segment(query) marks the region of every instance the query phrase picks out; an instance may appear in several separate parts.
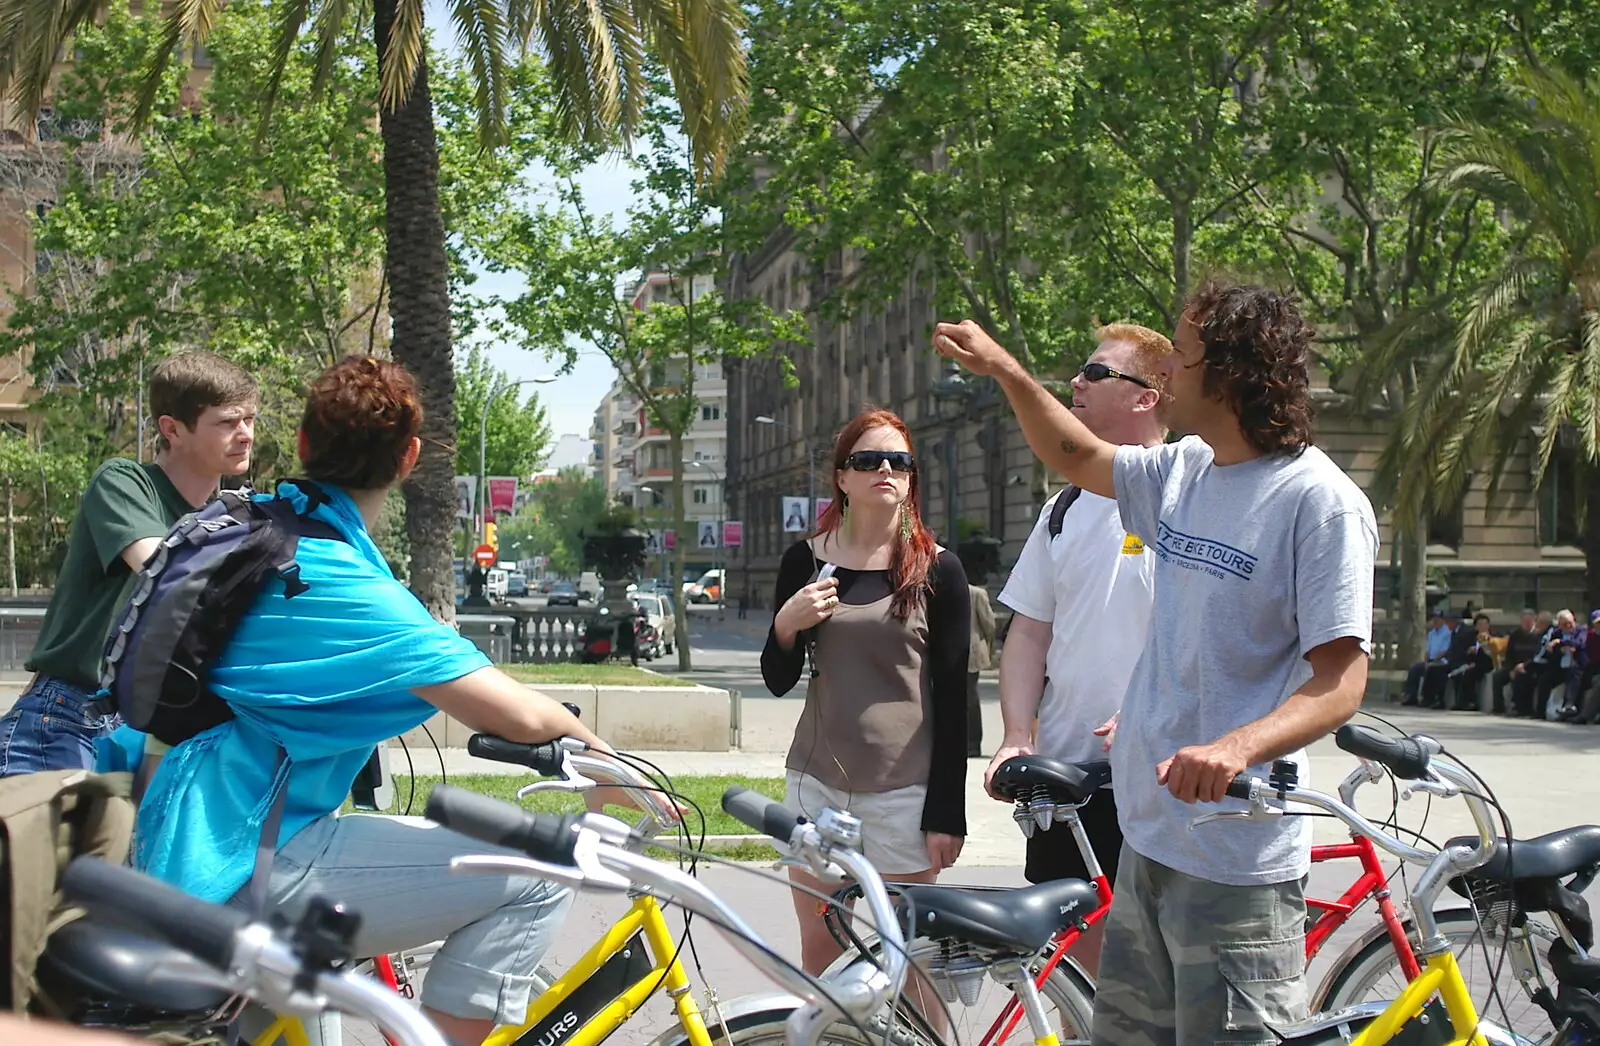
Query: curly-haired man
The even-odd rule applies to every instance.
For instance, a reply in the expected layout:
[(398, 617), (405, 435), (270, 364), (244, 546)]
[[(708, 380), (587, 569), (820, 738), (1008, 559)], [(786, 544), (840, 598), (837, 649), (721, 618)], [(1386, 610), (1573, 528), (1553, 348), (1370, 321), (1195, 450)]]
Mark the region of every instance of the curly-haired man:
[(1292, 300), (1262, 287), (1209, 284), (1188, 301), (1178, 324), (1159, 408), (1166, 423), (1189, 438), (1155, 447), (1117, 446), (1098, 439), (973, 322), (938, 325), (934, 335), (938, 351), (999, 380), (1036, 455), (1083, 489), (1116, 499), (1126, 529), (1153, 547), (1157, 558), (1153, 626), (1123, 701), (1112, 759), (1124, 848), (1097, 981), (1094, 1044), (1182, 1046), (1201, 1041), (1275, 1042), (1269, 1027), (1305, 1016), (1303, 881), (1309, 870), (1310, 823), (1305, 818), (1220, 822), (1191, 830), (1195, 802), (1223, 802), (1228, 783), (1242, 771), (1265, 777), (1273, 759), (1292, 758), (1307, 781), (1306, 745), (1350, 719), (1359, 706), (1367, 678), (1377, 526), (1367, 496), (1313, 444), (1308, 365), (1311, 331)]

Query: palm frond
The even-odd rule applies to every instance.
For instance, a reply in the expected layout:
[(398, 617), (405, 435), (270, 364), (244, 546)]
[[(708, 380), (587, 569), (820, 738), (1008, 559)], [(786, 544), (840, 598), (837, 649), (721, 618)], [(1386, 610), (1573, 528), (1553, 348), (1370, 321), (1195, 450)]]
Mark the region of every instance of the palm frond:
[(506, 41), (503, 12), (497, 0), (452, 0), (451, 11), (458, 38), (467, 57), (475, 85), (475, 99), (478, 112), (480, 141), (486, 147), (497, 145), (504, 139), (507, 80), (505, 67)]
[(407, 100), (423, 63), (423, 19), (424, 13), (423, 0), (396, 0), (393, 20), (387, 30), (386, 46), (381, 56), (380, 81), (380, 103), (391, 111), (400, 107)]
[[(263, 118), (258, 125), (257, 144), (261, 143), (266, 133), (281, 89), (282, 79), (299, 38), (300, 32), (309, 12), (309, 0), (283, 0), (274, 44), (269, 81), (263, 104)], [(343, 0), (334, 0), (342, 4)]]
[(182, 31), (180, 19), (175, 17), (175, 13), (167, 18), (164, 31), (142, 79), (137, 93), (134, 121), (137, 126), (143, 126), (147, 123), (159, 96), (160, 90), (175, 51), (182, 41)]
[[(316, 45), (313, 81), (313, 90), (319, 92), (326, 88), (332, 77), (332, 72), (339, 53), (339, 42), (349, 15), (349, 0), (324, 0), (315, 20)], [(281, 67), (287, 60), (286, 52), (276, 63)]]
[(748, 70), (740, 33), (743, 23), (743, 10), (736, 0), (635, 0), (634, 5), (641, 25), (669, 73), (684, 119), (684, 127), (694, 152), (696, 168), (705, 177), (720, 174), (728, 152), (743, 123), (748, 104)]
[(9, 94), (25, 119), (33, 119), (42, 107), (58, 55), (66, 40), (76, 27), (91, 18), (99, 9), (102, 0), (5, 0), (0, 5), (0, 93)]

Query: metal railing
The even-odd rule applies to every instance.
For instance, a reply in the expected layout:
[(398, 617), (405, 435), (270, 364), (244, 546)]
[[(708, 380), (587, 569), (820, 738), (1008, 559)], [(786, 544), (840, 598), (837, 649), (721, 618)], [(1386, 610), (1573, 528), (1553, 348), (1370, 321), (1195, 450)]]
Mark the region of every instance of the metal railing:
[(44, 607), (0, 607), (0, 669), (21, 671), (36, 644), (46, 611)]

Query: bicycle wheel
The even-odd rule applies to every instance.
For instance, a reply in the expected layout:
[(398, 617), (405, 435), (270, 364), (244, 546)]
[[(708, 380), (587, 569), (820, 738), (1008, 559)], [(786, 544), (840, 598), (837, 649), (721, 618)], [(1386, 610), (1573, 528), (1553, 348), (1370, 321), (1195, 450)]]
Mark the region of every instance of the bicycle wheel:
[[(997, 1022), (1016, 995), (1013, 989), (995, 978), (994, 972), (977, 971), (953, 978), (937, 967), (930, 975), (928, 959), (940, 953), (938, 943), (920, 938), (910, 944), (911, 957), (918, 970), (908, 977), (902, 1006), (912, 1006), (924, 1014), (942, 1014), (935, 992), (942, 998), (951, 1018), (949, 1028), (940, 1032), (948, 1042), (971, 1046), (1013, 1046), (1033, 1042), (1033, 1034), (1025, 1016), (1021, 1015), (1007, 1036)], [(1046, 1020), (1063, 1046), (1088, 1041), (1093, 1009), (1093, 986), (1076, 967), (1064, 960), (1055, 967), (1039, 990)], [(825, 980), (860, 959), (849, 951), (823, 972)], [(878, 958), (881, 945), (876, 936), (868, 936), (866, 944), (874, 959)], [(1037, 956), (1026, 964), (1034, 979), (1046, 960)], [(902, 1016), (898, 1023), (910, 1033), (912, 1023)], [(1020, 1015), (1020, 1000), (1015, 1007)]]
[[(1517, 940), (1513, 938), (1502, 962), (1501, 952), (1507, 941), (1503, 924), (1485, 915), (1481, 929), (1472, 909), (1453, 909), (1436, 913), (1438, 928), (1449, 942), (1482, 1018), (1513, 1032), (1532, 1043), (1550, 1042), (1555, 1032), (1547, 1015), (1529, 996), (1519, 979), (1519, 966), (1524, 965)], [(1396, 999), (1408, 983), (1390, 939), (1386, 935), (1375, 938), (1332, 976), (1321, 1010), (1334, 1010), (1364, 1002)], [(1548, 949), (1557, 937), (1553, 928), (1532, 918), (1525, 922), (1539, 971), (1521, 971), (1537, 984), (1540, 971), (1549, 972)], [(1406, 927), (1415, 944), (1415, 926)]]

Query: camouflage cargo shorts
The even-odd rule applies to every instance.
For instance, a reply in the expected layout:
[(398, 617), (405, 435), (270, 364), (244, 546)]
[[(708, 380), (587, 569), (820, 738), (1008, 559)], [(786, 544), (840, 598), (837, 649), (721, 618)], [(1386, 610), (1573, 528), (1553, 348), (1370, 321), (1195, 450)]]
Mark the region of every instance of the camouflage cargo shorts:
[(1271, 1029), (1306, 1018), (1307, 996), (1304, 972), (1304, 880), (1248, 886), (1218, 884), (1187, 875), (1145, 858), (1124, 844), (1114, 900), (1108, 918), (1096, 989), (1092, 1046), (1196, 1046), (1213, 1043), (1235, 1046), (1269, 1046), (1279, 1041)]

